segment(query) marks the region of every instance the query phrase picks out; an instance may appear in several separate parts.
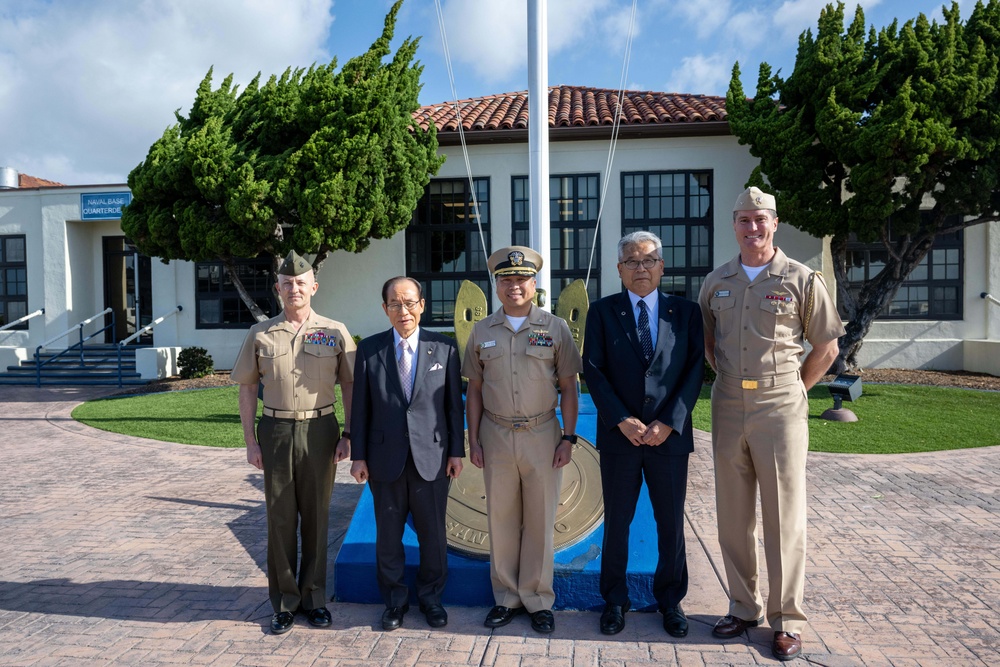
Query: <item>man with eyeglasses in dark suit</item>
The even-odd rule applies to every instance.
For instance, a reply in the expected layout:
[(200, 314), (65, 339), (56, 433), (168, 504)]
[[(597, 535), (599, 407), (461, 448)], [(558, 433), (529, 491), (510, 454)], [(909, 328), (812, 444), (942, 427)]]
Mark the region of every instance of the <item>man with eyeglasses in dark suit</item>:
[(688, 622), (680, 604), (689, 587), (683, 527), (689, 453), (694, 450), (691, 414), (700, 392), (704, 373), (704, 351), (701, 314), (696, 303), (658, 291), (663, 271), (661, 239), (646, 230), (624, 236), (618, 243), (618, 270), (625, 290), (594, 302), (588, 313), (583, 357), (584, 376), (598, 412), (597, 447), (600, 452), (605, 518), (599, 589), (606, 604), (599, 623), (602, 633), (615, 635), (625, 627), (625, 614), (631, 606), (626, 578), (630, 527), (645, 477), (656, 523), (658, 559), (653, 581), (653, 593), (663, 617), (663, 627), (670, 636), (682, 637), (688, 634)]
[(419, 544), (419, 563), (416, 579), (416, 596), (429, 627), (445, 627), (449, 618), (441, 602), (447, 578), (446, 511), (450, 480), (461, 474), (465, 452), (462, 389), (458, 351), (454, 339), (418, 327), (424, 307), (421, 284), (413, 278), (399, 276), (387, 280), (382, 289), (383, 309), (393, 327), (363, 340), (358, 347), (354, 369), (352, 461), (351, 475), (360, 483), (368, 482), (373, 496), (376, 527), (376, 560), (378, 585), (386, 606), (381, 620), (384, 631), (399, 629), (409, 608), (409, 589), (404, 581), (405, 555), (402, 539), (408, 516), (412, 517)]

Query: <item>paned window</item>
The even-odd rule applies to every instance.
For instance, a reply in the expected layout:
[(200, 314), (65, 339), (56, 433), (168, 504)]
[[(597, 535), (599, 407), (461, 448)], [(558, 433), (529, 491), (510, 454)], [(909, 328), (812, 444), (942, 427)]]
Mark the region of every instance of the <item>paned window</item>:
[(713, 269), (712, 244), (712, 175), (710, 171), (622, 173), (623, 235), (640, 230), (650, 231), (660, 237), (663, 245), (664, 274), (661, 280), (661, 291), (696, 301), (704, 277)]
[(490, 191), (488, 178), (473, 179), (486, 248), (485, 252), (479, 232), (473, 198), (468, 179), (435, 179), (430, 182), (414, 213), (412, 221), (406, 232), (407, 275), (421, 282), (425, 301), (425, 310), (420, 323), (430, 326), (453, 326), (455, 301), (462, 282), (467, 279), (477, 284), (487, 296), (489, 304), (491, 291), (486, 260), (490, 246)]
[[(550, 257), (545, 260), (549, 262), (551, 282), (549, 301), (554, 312), (560, 291), (578, 278), (587, 281), (587, 271), (593, 247), (596, 231), (599, 206), (599, 175), (550, 176)], [(530, 202), (528, 177), (518, 176), (512, 178), (512, 243), (530, 247)], [(592, 301), (600, 297), (600, 253), (594, 253), (587, 295)]]
[[(931, 250), (903, 282), (895, 295), (879, 315), (878, 319), (924, 319), (947, 320), (961, 319), (963, 315), (962, 307), (964, 251), (963, 232), (959, 232), (937, 237)], [(857, 298), (864, 283), (876, 277), (885, 267), (888, 255), (885, 246), (879, 242), (868, 244), (850, 241), (847, 250), (847, 276), (851, 293)], [(847, 318), (847, 313), (842, 310), (841, 316)]]
[[(196, 280), (197, 328), (204, 329), (227, 328), (245, 328), (256, 323), (255, 318), (240, 296), (222, 262), (200, 262), (196, 264)], [(275, 281), (269, 256), (235, 261), (236, 272), (245, 288), (268, 317), (273, 317), (280, 311), (273, 289)]]
[[(26, 255), (26, 237), (22, 235), (0, 236), (0, 326), (16, 320), (27, 314), (27, 278)], [(15, 329), (28, 329), (28, 322), (22, 322), (8, 330)]]

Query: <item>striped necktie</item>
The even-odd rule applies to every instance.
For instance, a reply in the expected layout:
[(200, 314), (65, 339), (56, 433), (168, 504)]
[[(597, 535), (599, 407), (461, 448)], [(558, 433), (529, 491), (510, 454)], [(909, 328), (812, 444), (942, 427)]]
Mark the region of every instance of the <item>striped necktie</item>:
[(408, 343), (406, 339), (401, 339), (399, 346), (400, 350), (400, 355), (398, 361), (398, 365), (400, 380), (406, 400), (409, 401), (411, 397), (412, 386), (411, 369), (411, 360), (408, 351)]
[(653, 350), (647, 304), (644, 300), (640, 300), (638, 304), (640, 309), (637, 326), (639, 339), (643, 352), (645, 358), (647, 362), (653, 357)]

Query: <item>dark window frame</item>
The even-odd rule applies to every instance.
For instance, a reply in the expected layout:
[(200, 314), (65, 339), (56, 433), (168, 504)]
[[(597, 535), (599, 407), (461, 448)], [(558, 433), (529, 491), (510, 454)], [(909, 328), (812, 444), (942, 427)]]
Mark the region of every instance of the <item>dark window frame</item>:
[[(28, 314), (28, 303), (27, 248), (26, 235), (22, 234), (0, 235), (0, 303), (2, 307), (0, 311), (0, 326), (18, 319)], [(18, 261), (9, 261), (10, 251), (8, 247), (13, 240), (20, 240), (22, 260)], [(21, 330), (27, 330), (30, 322), (24, 321), (4, 331)], [(10, 315), (10, 304), (23, 304), (23, 311)], [(15, 286), (14, 293), (10, 293), (10, 285)]]
[[(964, 319), (964, 272), (965, 246), (964, 229), (953, 233), (935, 238), (933, 246), (922, 261), (903, 282), (893, 298), (876, 318), (877, 321), (915, 321), (932, 320), (955, 321)], [(872, 257), (888, 253), (881, 242), (868, 243), (858, 242), (853, 234), (847, 245), (847, 289), (857, 296), (865, 282), (878, 275), (882, 268), (873, 272), (873, 265), (879, 267), (878, 259), (873, 263)], [(840, 316), (846, 318), (846, 313), (841, 309)], [(890, 242), (893, 235), (890, 228)], [(950, 292), (950, 299), (944, 296)]]
[(489, 177), (476, 177), (472, 179), (482, 223), (483, 241), (481, 241), (468, 178), (448, 178), (432, 179), (418, 203), (405, 235), (406, 251), (406, 275), (420, 282), (422, 286), (425, 308), (420, 324), (430, 327), (453, 327), (455, 298), (462, 282), (468, 280), (478, 285), (486, 295), (489, 308), (491, 290), (486, 262), (491, 246), (490, 204), (491, 198), (491, 181)]
[[(622, 235), (641, 230), (652, 231), (663, 241), (664, 273), (660, 286), (662, 292), (695, 300), (706, 275), (713, 269), (714, 255), (714, 172), (710, 169), (688, 169), (621, 172), (621, 215)], [(649, 181), (654, 177), (659, 181), (668, 176), (673, 180), (682, 176), (683, 195), (654, 195)], [(629, 179), (642, 179), (641, 193), (636, 195), (627, 194), (635, 191), (634, 182), (630, 188)], [(672, 204), (670, 215), (662, 215), (667, 202)], [(693, 192), (693, 184), (706, 192)], [(683, 292), (676, 287), (677, 283), (684, 283)], [(682, 210), (678, 210), (676, 200), (681, 200)], [(672, 235), (665, 234), (665, 228), (671, 228)]]
[[(552, 259), (549, 265), (551, 283), (549, 299), (554, 311), (560, 291), (576, 279), (587, 280), (587, 267), (590, 261), (592, 245), (595, 241), (600, 249), (600, 231), (597, 225), (597, 219), (600, 207), (600, 173), (550, 174), (549, 191), (551, 253)], [(530, 246), (529, 237), (530, 225), (529, 176), (511, 176), (511, 242), (516, 245)], [(600, 298), (601, 272), (600, 252), (594, 252), (594, 265), (590, 270), (588, 296), (591, 301)], [(570, 248), (568, 257), (574, 266), (570, 268), (563, 266), (564, 257), (559, 250), (565, 247)], [(569, 183), (570, 191), (567, 196), (563, 196), (562, 183)], [(585, 239), (581, 248), (581, 236), (594, 231), (590, 239)], [(564, 247), (563, 240), (569, 240)]]
[[(222, 261), (195, 263), (196, 329), (245, 329), (257, 322), (233, 285)], [(244, 286), (268, 317), (273, 317), (281, 311), (273, 289), (275, 281), (271, 257), (262, 256), (254, 259), (235, 259), (234, 263), (244, 282)], [(208, 316), (203, 307), (210, 301), (215, 301), (219, 321), (203, 321)], [(255, 283), (247, 285), (247, 277), (252, 277)]]

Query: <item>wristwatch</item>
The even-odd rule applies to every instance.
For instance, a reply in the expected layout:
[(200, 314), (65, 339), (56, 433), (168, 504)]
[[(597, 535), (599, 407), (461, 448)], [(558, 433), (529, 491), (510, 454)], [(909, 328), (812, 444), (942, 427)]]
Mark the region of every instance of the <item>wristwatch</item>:
[(573, 445), (577, 444), (578, 436), (575, 434), (571, 435), (563, 434), (561, 439), (567, 441)]
[(350, 439), (351, 437), (350, 432), (345, 430), (341, 434), (341, 439)]

